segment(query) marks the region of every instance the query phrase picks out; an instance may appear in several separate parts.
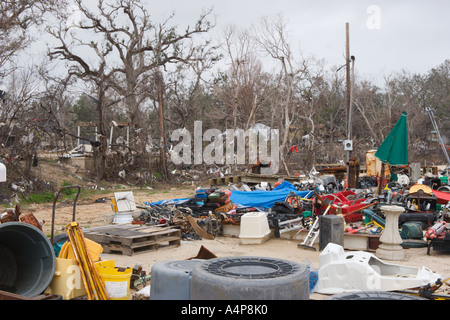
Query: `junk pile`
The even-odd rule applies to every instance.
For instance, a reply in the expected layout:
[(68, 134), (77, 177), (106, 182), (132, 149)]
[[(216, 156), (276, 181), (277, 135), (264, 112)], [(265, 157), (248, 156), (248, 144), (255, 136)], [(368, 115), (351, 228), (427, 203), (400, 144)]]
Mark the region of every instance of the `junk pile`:
[(50, 237), (46, 236), (42, 230), (43, 221), (38, 221), (32, 213), (26, 214), (21, 213), (19, 204), (13, 209), (8, 209), (0, 215), (0, 300), (67, 300), (71, 299), (90, 300), (130, 300), (130, 290), (148, 280), (144, 272), (138, 266), (123, 268), (115, 266), (115, 260), (102, 261), (100, 256), (103, 251), (102, 245), (87, 238), (81, 228), (75, 220), (75, 211), (78, 194), (75, 198), (73, 206), (74, 210), (73, 221), (66, 225), (65, 229), (66, 233), (54, 237), (55, 204), (62, 190), (68, 188), (81, 188), (77, 186), (64, 186), (57, 194), (53, 203), (52, 232)]
[[(383, 206), (395, 205), (404, 208), (404, 212), (399, 216), (398, 227), (403, 240), (402, 246), (407, 247), (427, 246), (436, 250), (450, 251), (450, 245), (446, 245), (450, 236), (446, 223), (450, 221), (450, 193), (445, 188), (444, 179), (438, 178), (441, 183), (411, 184), (407, 175), (402, 170), (393, 181), (371, 177), (362, 177), (361, 188), (349, 189), (331, 175), (317, 176), (304, 182), (294, 183), (283, 181), (274, 184), (262, 183), (252, 186), (229, 184), (229, 191), (216, 187), (198, 188), (192, 198), (166, 200), (155, 202), (145, 202), (144, 206), (140, 206), (141, 214), (133, 223), (138, 223), (175, 226), (181, 229), (183, 238), (205, 238), (210, 239), (223, 234), (223, 225), (241, 225), (242, 218), (246, 215), (258, 213), (264, 214), (275, 238), (281, 237), (285, 233), (298, 235), (303, 232), (311, 232), (316, 221), (322, 215), (334, 215), (344, 218), (345, 234), (380, 236), (385, 228), (385, 216), (382, 210)], [(426, 180), (436, 180), (426, 174)]]
[[(291, 267), (301, 273), (303, 287), (309, 287), (310, 292), (337, 294), (377, 290), (403, 292), (414, 290), (416, 295), (435, 299), (438, 291), (447, 280), (425, 268), (412, 268), (386, 263), (378, 256), (378, 249), (386, 247), (427, 247), (427, 254), (431, 255), (431, 249), (450, 253), (450, 233), (448, 229), (450, 218), (450, 194), (446, 180), (439, 177), (440, 184), (423, 182), (432, 179), (429, 174), (421, 183), (411, 184), (403, 177), (395, 181), (377, 180), (378, 186), (369, 178), (364, 179), (364, 188), (349, 188), (329, 176), (313, 178), (306, 183), (281, 181), (273, 185), (265, 183), (250, 187), (230, 185), (228, 189), (216, 187), (198, 188), (190, 198), (165, 200), (135, 204), (132, 192), (117, 193), (112, 201), (113, 217), (110, 225), (82, 230), (75, 220), (76, 197), (74, 201), (74, 216), (65, 228), (66, 234), (53, 237), (53, 226), (50, 239), (42, 233), (42, 223), (31, 214), (23, 214), (19, 205), (0, 214), (0, 299), (64, 299), (119, 300), (130, 299), (130, 289), (145, 286), (151, 278), (139, 266), (117, 267), (114, 260), (101, 261), (100, 254), (107, 253), (128, 255), (155, 250), (162, 246), (179, 246), (182, 240), (213, 239), (224, 234), (224, 226), (239, 227), (241, 244), (260, 244), (272, 237), (304, 238), (298, 247), (317, 250), (315, 241), (319, 238), (319, 269), (304, 272), (303, 268), (286, 261), (262, 258), (256, 263), (251, 256), (246, 260), (214, 261), (207, 265), (214, 274), (222, 264), (234, 263), (237, 267), (260, 268), (259, 263), (271, 270), (273, 265)], [(376, 239), (376, 245), (365, 250), (343, 252), (349, 249), (345, 241), (354, 236)], [(202, 274), (195, 278), (201, 288), (205, 288), (205, 277), (211, 276), (192, 264), (192, 274)], [(322, 236), (330, 233), (343, 235), (342, 245), (332, 241), (322, 244)], [(385, 212), (388, 207), (402, 208), (397, 221)], [(393, 229), (400, 241), (391, 243), (382, 238)], [(288, 272), (273, 280), (274, 288), (279, 287), (280, 281), (287, 281)], [(163, 266), (163, 273), (181, 264), (176, 262)], [(222, 283), (229, 283), (234, 276), (225, 271)], [(19, 270), (34, 268), (24, 276)], [(238, 285), (231, 294), (240, 292)], [(211, 292), (217, 289), (211, 281)], [(255, 298), (263, 293), (255, 291)], [(197, 290), (199, 298), (204, 292)], [(304, 279), (309, 272), (309, 281)], [(54, 201), (54, 207), (61, 189)], [(213, 260), (218, 258), (211, 254)], [(18, 264), (26, 264), (26, 268)]]
[[(132, 222), (137, 224), (150, 223), (157, 225), (165, 224), (179, 227), (182, 231), (182, 238), (199, 238), (213, 239), (217, 236), (223, 234), (223, 225), (240, 225), (242, 217), (247, 214), (258, 213), (265, 213), (271, 225), (275, 215), (284, 220), (304, 214), (308, 216), (307, 207), (311, 207), (310, 198), (314, 193), (313, 191), (299, 191), (290, 182), (282, 182), (272, 189), (256, 189), (248, 191), (234, 190), (225, 190), (214, 187), (197, 189), (192, 198), (166, 200), (155, 202), (145, 202), (143, 206), (138, 206), (142, 213)], [(298, 205), (292, 203), (298, 200)], [(295, 209), (291, 206), (289, 202), (295, 206)], [(283, 206), (287, 210), (283, 212)], [(269, 210), (274, 206), (275, 210)]]

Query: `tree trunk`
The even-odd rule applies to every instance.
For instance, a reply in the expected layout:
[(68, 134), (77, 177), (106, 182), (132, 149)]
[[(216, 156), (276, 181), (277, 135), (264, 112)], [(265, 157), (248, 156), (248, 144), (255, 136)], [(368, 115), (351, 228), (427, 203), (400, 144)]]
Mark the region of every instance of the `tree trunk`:
[(157, 79), (158, 93), (159, 116), (160, 139), (160, 167), (162, 176), (167, 179), (169, 178), (168, 173), (167, 167), (167, 163), (165, 151), (165, 146), (166, 144), (164, 132), (164, 103), (163, 99), (162, 80), (162, 74), (158, 71)]

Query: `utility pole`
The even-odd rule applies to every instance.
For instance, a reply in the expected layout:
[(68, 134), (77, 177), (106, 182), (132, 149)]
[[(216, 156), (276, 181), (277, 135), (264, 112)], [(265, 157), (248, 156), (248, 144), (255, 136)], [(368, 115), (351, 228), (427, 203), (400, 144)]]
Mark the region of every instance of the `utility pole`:
[[(352, 111), (354, 79), (354, 67), (355, 57), (350, 55), (349, 27), (349, 23), (346, 23), (346, 115), (347, 119), (346, 123), (347, 125), (347, 139), (344, 143), (344, 148), (347, 152), (347, 186), (349, 187), (356, 188), (357, 179), (351, 179), (350, 175), (350, 162), (351, 152), (353, 151), (352, 130)], [(349, 65), (352, 64), (352, 66)]]
[(346, 120), (347, 128), (349, 128), (349, 122), (350, 102), (350, 87), (351, 83), (350, 74), (350, 54), (349, 33), (349, 24), (347, 21), (346, 26)]

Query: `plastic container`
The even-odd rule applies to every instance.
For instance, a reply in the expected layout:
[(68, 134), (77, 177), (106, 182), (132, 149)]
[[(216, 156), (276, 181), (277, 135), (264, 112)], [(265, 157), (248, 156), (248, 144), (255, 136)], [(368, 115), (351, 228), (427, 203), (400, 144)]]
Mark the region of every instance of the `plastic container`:
[(327, 300), (427, 300), (427, 299), (409, 294), (405, 294), (393, 292), (383, 291), (362, 291), (360, 292), (345, 293), (337, 294), (332, 296)]
[(41, 230), (29, 224), (20, 222), (7, 222), (0, 225), (0, 290), (28, 297), (34, 297), (42, 294), (52, 280), (55, 270), (56, 259), (54, 250), (49, 240)]
[(105, 286), (105, 288), (111, 300), (130, 300), (130, 283), (132, 272), (132, 268), (128, 268), (123, 271), (119, 268), (115, 268), (115, 260), (107, 260), (105, 261), (100, 261), (95, 264), (101, 278)]
[(151, 273), (152, 277), (150, 289), (150, 300), (190, 300), (191, 278), (191, 274), (194, 267), (205, 260), (201, 259), (193, 259), (191, 260), (170, 260), (157, 263), (153, 265)]
[(113, 224), (127, 224), (132, 222), (133, 220), (133, 212), (131, 211), (118, 211), (120, 212), (115, 212), (113, 219)]
[(239, 236), (241, 244), (260, 244), (268, 240), (271, 232), (269, 226), (266, 212), (253, 212), (244, 214), (241, 218), (240, 227), (240, 234)]
[[(93, 262), (99, 261), (100, 259), (100, 255), (103, 251), (103, 247), (99, 244), (89, 239), (85, 238), (85, 242), (87, 249), (88, 252)], [(72, 245), (67, 240), (62, 246), (58, 256), (58, 258), (65, 259), (71, 259), (76, 260), (76, 258), (73, 252), (73, 250)]]
[(78, 297), (86, 295), (86, 293), (82, 279), (80, 267), (78, 265), (77, 261), (72, 259), (68, 259), (56, 258), (56, 266), (54, 276), (50, 284), (44, 293), (48, 294), (59, 295), (65, 300), (69, 300)]
[(211, 190), (207, 188), (202, 188), (197, 190), (196, 189), (195, 196), (196, 198), (200, 198), (207, 199), (209, 191)]
[(227, 257), (223, 258), (210, 259), (196, 265), (192, 271), (191, 288), (191, 300), (309, 300), (309, 271), (306, 265), (300, 264), (287, 260), (263, 257)]

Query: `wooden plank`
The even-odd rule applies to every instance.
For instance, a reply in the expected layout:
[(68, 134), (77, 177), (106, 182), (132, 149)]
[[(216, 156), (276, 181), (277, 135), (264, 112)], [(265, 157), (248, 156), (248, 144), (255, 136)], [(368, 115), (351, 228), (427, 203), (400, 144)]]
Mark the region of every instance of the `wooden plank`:
[(159, 239), (155, 241), (151, 241), (143, 243), (136, 244), (132, 246), (125, 246), (118, 244), (111, 243), (103, 245), (104, 253), (131, 255), (142, 253), (150, 251), (155, 251), (163, 247), (179, 246), (181, 242), (180, 237), (176, 236), (171, 237), (167, 237), (163, 239)]

